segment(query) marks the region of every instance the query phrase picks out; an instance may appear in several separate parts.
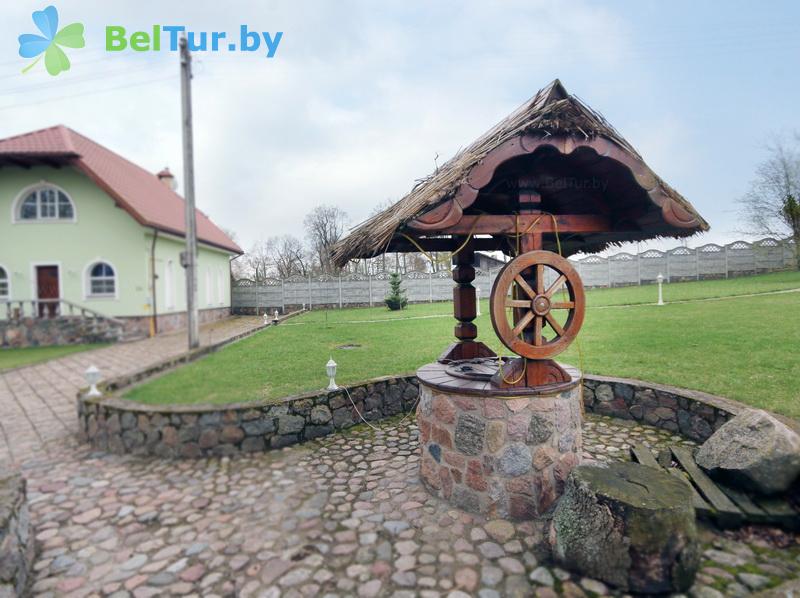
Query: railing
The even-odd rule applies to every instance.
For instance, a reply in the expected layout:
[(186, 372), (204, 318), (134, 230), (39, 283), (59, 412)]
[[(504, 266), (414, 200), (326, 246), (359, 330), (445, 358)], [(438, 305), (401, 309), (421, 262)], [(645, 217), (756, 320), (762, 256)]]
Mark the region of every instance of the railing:
[(16, 320), (27, 317), (38, 319), (61, 317), (80, 317), (86, 319), (106, 320), (123, 327), (125, 323), (118, 319), (108, 316), (90, 308), (85, 307), (64, 299), (36, 299), (34, 300), (13, 300), (0, 303), (5, 305), (5, 317), (9, 320)]

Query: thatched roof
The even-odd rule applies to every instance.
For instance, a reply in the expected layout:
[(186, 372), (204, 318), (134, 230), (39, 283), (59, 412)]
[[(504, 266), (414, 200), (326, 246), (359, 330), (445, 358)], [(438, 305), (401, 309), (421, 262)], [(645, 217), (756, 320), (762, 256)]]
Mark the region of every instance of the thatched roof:
[[(626, 222), (627, 230), (577, 237), (569, 248), (569, 253), (580, 251), (598, 251), (613, 243), (640, 240), (662, 236), (683, 237), (708, 229), (708, 225), (686, 199), (652, 172), (635, 149), (599, 114), (574, 95), (570, 95), (559, 81), (555, 80), (502, 121), (427, 177), (417, 183), (411, 192), (387, 209), (373, 216), (352, 230), (349, 235), (334, 247), (332, 253), (335, 263), (343, 267), (350, 259), (374, 256), (392, 249), (402, 232), (412, 232), (409, 223), (436, 208), (449, 201), (461, 212), (461, 203), (466, 211), (475, 198), (464, 202), (460, 194), (468, 186), (470, 173), (484, 161), (490, 160), (492, 151), (522, 138), (538, 137), (541, 143), (547, 145), (557, 140), (563, 156), (569, 157), (575, 146), (612, 147), (611, 153), (583, 153), (581, 158), (575, 157), (568, 168), (582, 168), (584, 176), (611, 176), (610, 161), (615, 159), (617, 171), (613, 172), (617, 187), (615, 193), (603, 200), (612, 203), (619, 201), (614, 195), (627, 197), (626, 209), (638, 201), (636, 208), (641, 213), (635, 222)], [(580, 211), (590, 202), (574, 192), (553, 200), (554, 213), (569, 213), (556, 210), (568, 204), (570, 211)], [(473, 192), (477, 198), (481, 189)]]

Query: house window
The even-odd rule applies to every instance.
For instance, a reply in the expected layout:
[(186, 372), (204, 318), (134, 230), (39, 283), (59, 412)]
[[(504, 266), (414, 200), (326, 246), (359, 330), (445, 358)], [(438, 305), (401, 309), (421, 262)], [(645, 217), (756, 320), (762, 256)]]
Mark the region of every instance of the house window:
[(9, 285), (8, 274), (6, 270), (2, 267), (0, 267), (0, 300), (8, 300), (9, 296)]
[(74, 206), (71, 199), (62, 191), (51, 186), (42, 186), (31, 191), (20, 204), (18, 218), (23, 221), (44, 220), (73, 220), (75, 216)]
[(174, 308), (174, 295), (175, 297), (174, 288), (173, 261), (168, 259), (165, 269), (164, 287), (165, 293), (165, 305), (168, 310)]
[(205, 277), (205, 281), (206, 301), (208, 305), (212, 304), (211, 276), (210, 267), (206, 267)]
[(221, 306), (224, 302), (223, 275), (221, 267), (218, 271), (217, 282), (217, 290), (218, 302)]
[(102, 262), (97, 262), (90, 267), (89, 274), (89, 297), (114, 297), (116, 294), (116, 275), (114, 270), (108, 263)]

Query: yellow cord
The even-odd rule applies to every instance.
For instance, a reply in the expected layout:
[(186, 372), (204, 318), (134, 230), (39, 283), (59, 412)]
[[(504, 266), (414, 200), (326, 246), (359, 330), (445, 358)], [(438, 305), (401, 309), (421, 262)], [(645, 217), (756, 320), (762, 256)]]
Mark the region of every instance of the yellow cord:
[(464, 242), (455, 250), (443, 259), (438, 260), (434, 259), (432, 255), (422, 248), (418, 242), (412, 237), (404, 233), (400, 233), (402, 237), (406, 238), (409, 241), (426, 257), (431, 261), (432, 265), (450, 262), (454, 256), (458, 255), (467, 245), (472, 238), (475, 230), (482, 215), (478, 215), (475, 220)]

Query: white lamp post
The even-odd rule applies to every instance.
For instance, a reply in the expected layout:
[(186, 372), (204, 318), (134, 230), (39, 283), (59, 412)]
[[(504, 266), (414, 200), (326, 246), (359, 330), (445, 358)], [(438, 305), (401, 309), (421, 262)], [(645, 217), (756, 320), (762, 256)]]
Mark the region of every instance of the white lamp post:
[(335, 382), (335, 377), (337, 369), (337, 364), (331, 357), (326, 365), (326, 371), (329, 378), (329, 384), (327, 390), (331, 391), (339, 389)]
[(656, 278), (658, 285), (658, 301), (657, 305), (662, 306), (664, 305), (663, 296), (662, 286), (664, 277), (660, 272)]
[(477, 309), (476, 314), (477, 316), (481, 316), (480, 295), (480, 287), (476, 287), (476, 307)]
[(279, 322), (279, 318), (278, 311), (276, 308), (274, 311), (273, 319), (272, 321), (273, 325), (277, 325)]
[(85, 371), (84, 376), (87, 383), (90, 387), (86, 397), (99, 397), (103, 394), (98, 390), (97, 385), (101, 379), (101, 371), (94, 365), (90, 365)]
[(268, 315), (266, 309), (263, 315), (263, 323), (264, 325), (268, 325), (269, 324), (269, 320)]

